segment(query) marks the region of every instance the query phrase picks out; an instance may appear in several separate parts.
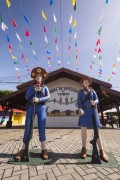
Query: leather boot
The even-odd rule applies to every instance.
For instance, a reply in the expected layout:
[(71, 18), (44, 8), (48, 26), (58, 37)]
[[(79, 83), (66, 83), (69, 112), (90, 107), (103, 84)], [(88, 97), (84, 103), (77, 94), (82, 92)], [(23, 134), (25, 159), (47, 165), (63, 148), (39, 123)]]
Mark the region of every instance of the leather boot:
[(80, 155), (82, 159), (85, 159), (87, 157), (86, 152), (86, 147), (82, 147), (81, 154)]
[(43, 150), (42, 151), (41, 156), (43, 160), (47, 160), (48, 158), (48, 154), (47, 149)]
[(14, 159), (18, 161), (20, 161), (24, 151), (24, 149), (22, 149), (15, 155)]
[(108, 162), (108, 157), (104, 150), (102, 149), (99, 150), (100, 154), (100, 157), (103, 161)]

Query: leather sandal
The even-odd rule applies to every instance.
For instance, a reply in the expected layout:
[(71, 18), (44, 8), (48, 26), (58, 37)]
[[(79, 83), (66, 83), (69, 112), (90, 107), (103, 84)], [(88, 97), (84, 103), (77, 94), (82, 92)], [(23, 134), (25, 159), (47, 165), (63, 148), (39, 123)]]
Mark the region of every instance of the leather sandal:
[(86, 147), (82, 147), (81, 154), (80, 155), (82, 159), (85, 159), (87, 157), (86, 152)]
[(24, 149), (22, 149), (15, 155), (14, 159), (18, 161), (20, 161), (24, 151)]
[(47, 160), (48, 158), (48, 154), (47, 149), (43, 150), (42, 151), (41, 156), (43, 160)]
[(100, 156), (101, 160), (106, 161), (104, 162), (108, 162), (108, 157), (104, 150), (103, 149), (99, 149), (101, 150), (98, 152), (100, 152)]

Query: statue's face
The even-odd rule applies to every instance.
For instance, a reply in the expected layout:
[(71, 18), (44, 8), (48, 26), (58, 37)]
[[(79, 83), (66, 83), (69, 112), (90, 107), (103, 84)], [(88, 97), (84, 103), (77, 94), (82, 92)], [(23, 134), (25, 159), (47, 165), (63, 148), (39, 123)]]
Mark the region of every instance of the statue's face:
[(42, 80), (42, 75), (41, 74), (37, 74), (36, 79), (37, 82), (41, 82)]
[(86, 78), (85, 81), (84, 79), (82, 84), (84, 88), (90, 87), (89, 86), (89, 82)]

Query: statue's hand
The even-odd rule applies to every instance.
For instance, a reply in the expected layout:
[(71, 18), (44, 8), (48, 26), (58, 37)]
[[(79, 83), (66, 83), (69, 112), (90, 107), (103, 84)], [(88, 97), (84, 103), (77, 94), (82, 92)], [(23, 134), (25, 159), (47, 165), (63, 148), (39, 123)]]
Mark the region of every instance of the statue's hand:
[(79, 115), (82, 116), (84, 115), (84, 111), (81, 109), (79, 109)]
[(39, 101), (40, 100), (36, 97), (33, 97), (33, 102), (38, 103)]

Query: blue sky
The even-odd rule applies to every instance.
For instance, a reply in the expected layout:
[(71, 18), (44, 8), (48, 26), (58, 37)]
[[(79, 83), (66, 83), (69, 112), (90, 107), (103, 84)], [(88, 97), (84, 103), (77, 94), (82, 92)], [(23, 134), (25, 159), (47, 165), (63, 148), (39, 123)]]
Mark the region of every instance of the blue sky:
[[(60, 66), (76, 71), (76, 47), (78, 50), (77, 54), (80, 66), (79, 65), (78, 72), (87, 75), (89, 75), (97, 79), (107, 82), (112, 73), (113, 69), (112, 65), (116, 63), (116, 75), (112, 75), (113, 77), (110, 82), (113, 86), (114, 89), (120, 90), (120, 62), (116, 60), (119, 56), (120, 44), (120, 0), (108, 0), (108, 4), (105, 3), (105, 0), (76, 0), (77, 4), (77, 8), (76, 11), (73, 11), (73, 7), (70, 0), (55, 0), (52, 6), (49, 5), (49, 0), (36, 0), (32, 1), (22, 0), (10, 0), (11, 4), (10, 8), (8, 8), (5, 1), (1, 0), (0, 3), (0, 13), (5, 24), (7, 25), (8, 29), (4, 32), (0, 27), (0, 82), (18, 82), (18, 79), (16, 75), (16, 68), (20, 69), (20, 77), (22, 77), (22, 82), (29, 81), (27, 69), (32, 70), (35, 66), (40, 66), (44, 68), (48, 71), (48, 61), (47, 57), (51, 57), (51, 72), (59, 68), (58, 64), (58, 60), (62, 62)], [(98, 53), (96, 59), (92, 57), (95, 53), (96, 43), (99, 37), (101, 41), (100, 47), (102, 50), (102, 60), (103, 64), (102, 69), (102, 74), (99, 78), (99, 69), (100, 63), (98, 57)], [(0, 83), (0, 89), (16, 89), (16, 83)], [(10, 38), (10, 44), (13, 49), (12, 54), (17, 57), (16, 61), (20, 64), (14, 64), (15, 61), (9, 51), (8, 46), (6, 35)], [(75, 18), (77, 22), (77, 26), (72, 29), (72, 33), (70, 35), (69, 30), (73, 24), (69, 24), (69, 20), (72, 14), (74, 22)], [(58, 59), (55, 42), (54, 43), (55, 37), (57, 37), (58, 50), (60, 54)], [(43, 10), (48, 20), (44, 21), (41, 15), (41, 10)], [(104, 18), (102, 23), (100, 23), (99, 18), (104, 9)], [(16, 28), (11, 24), (12, 17), (17, 24)], [(96, 33), (102, 25), (102, 32), (100, 36)], [(30, 34), (30, 38), (25, 36), (26, 29), (28, 29)], [(21, 57), (23, 53), (28, 62), (26, 64)], [(70, 52), (71, 59), (69, 61), (69, 66), (67, 66), (68, 60), (68, 52)], [(23, 12), (29, 21), (28, 25), (23, 16)], [(56, 24), (53, 19), (53, 12), (57, 19)], [(16, 33), (20, 36), (22, 42), (18, 41)], [(47, 31), (45, 34), (43, 31), (43, 26), (46, 26)], [(49, 41), (46, 48), (45, 35)], [(92, 71), (88, 73), (90, 65), (92, 65)], [(77, 30), (77, 37), (78, 38), (74, 39), (74, 35)], [(57, 31), (57, 35), (55, 36), (54, 29), (55, 27)], [(33, 53), (33, 48), (36, 54), (37, 61)], [(22, 51), (20, 48), (20, 43), (24, 48)], [(46, 54), (47, 50), (51, 53), (50, 55)], [(32, 46), (29, 45), (30, 39), (32, 42)], [(95, 64), (91, 64), (92, 59), (95, 63)], [(77, 41), (77, 47), (74, 46)], [(72, 38), (70, 43), (69, 38)], [(70, 50), (67, 49), (70, 45)]]

